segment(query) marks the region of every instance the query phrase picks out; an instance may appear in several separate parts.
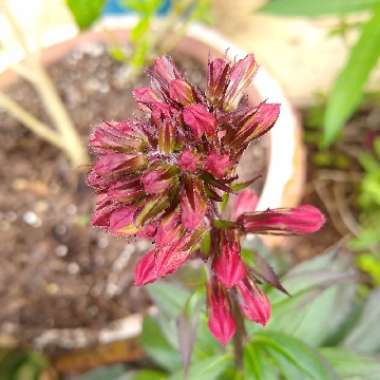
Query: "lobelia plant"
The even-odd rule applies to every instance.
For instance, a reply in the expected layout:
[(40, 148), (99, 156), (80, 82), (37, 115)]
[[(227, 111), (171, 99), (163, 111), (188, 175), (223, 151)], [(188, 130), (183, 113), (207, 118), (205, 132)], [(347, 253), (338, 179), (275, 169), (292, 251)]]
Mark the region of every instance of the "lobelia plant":
[[(243, 153), (250, 143), (270, 130), (279, 116), (280, 105), (263, 102), (254, 106), (249, 105), (244, 95), (258, 67), (252, 54), (232, 64), (225, 58), (210, 59), (208, 66), (208, 84), (205, 92), (189, 83), (168, 57), (157, 58), (150, 72), (151, 88), (136, 88), (133, 94), (138, 104), (146, 114), (147, 118), (117, 122), (105, 122), (98, 126), (90, 137), (90, 145), (97, 158), (88, 176), (88, 184), (97, 191), (97, 204), (91, 223), (118, 236), (148, 238), (154, 242), (154, 246), (138, 263), (135, 269), (135, 284), (139, 286), (151, 283), (174, 272), (189, 259), (202, 259), (208, 275), (207, 293), (208, 297), (209, 329), (217, 340), (225, 345), (236, 335), (236, 348), (241, 347), (244, 331), (242, 316), (264, 326), (271, 314), (270, 302), (260, 286), (259, 278), (284, 291), (273, 271), (260, 275), (244, 262), (241, 256), (241, 239), (247, 234), (305, 234), (317, 231), (326, 219), (314, 206), (306, 205), (291, 209), (269, 209), (265, 211), (255, 211), (257, 196), (248, 187), (254, 180), (239, 182), (236, 168)], [(225, 207), (231, 193), (238, 193), (233, 203)]]

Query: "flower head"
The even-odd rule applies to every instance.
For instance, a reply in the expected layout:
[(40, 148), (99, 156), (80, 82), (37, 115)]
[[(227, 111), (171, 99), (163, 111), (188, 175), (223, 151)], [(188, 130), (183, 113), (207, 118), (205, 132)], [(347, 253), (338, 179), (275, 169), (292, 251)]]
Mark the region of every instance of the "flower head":
[[(208, 66), (208, 81), (204, 92), (190, 83), (168, 57), (157, 58), (150, 72), (152, 86), (134, 89), (133, 96), (146, 117), (138, 120), (104, 122), (97, 127), (90, 138), (90, 147), (97, 158), (88, 176), (88, 183), (97, 193), (97, 203), (92, 220), (92, 224), (119, 236), (148, 238), (152, 240), (153, 248), (141, 258), (135, 269), (135, 285), (144, 285), (174, 272), (187, 261), (199, 253), (202, 240), (209, 233), (211, 243), (209, 252), (202, 254), (210, 273), (208, 292), (209, 326), (212, 333), (224, 345), (235, 335), (236, 325), (233, 314), (238, 307), (249, 320), (265, 325), (270, 315), (270, 303), (250, 273), (250, 269), (241, 256), (240, 240), (247, 233), (303, 234), (317, 231), (325, 221), (323, 215), (312, 206), (303, 206), (293, 209), (268, 210), (263, 212), (254, 211), (259, 197), (248, 188), (236, 196), (233, 189), (244, 188), (249, 182), (240, 184), (236, 169), (243, 152), (251, 142), (270, 130), (275, 124), (280, 112), (280, 105), (264, 102), (257, 105), (249, 105), (241, 100), (257, 69), (257, 64), (252, 54), (233, 63), (223, 58), (210, 59)], [(223, 204), (230, 194), (236, 203), (225, 211)], [(232, 309), (232, 296), (235, 302)], [(227, 214), (227, 220), (221, 219)]]

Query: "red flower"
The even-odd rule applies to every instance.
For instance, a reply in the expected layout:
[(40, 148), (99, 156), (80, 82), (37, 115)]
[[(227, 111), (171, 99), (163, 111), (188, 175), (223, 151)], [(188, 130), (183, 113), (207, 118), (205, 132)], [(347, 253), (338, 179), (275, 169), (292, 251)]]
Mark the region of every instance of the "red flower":
[[(130, 236), (151, 239), (153, 247), (138, 263), (135, 269), (135, 285), (143, 285), (174, 272), (192, 256), (199, 257), (202, 239), (209, 233), (211, 243), (209, 251), (201, 253), (210, 271), (211, 283), (208, 287), (209, 327), (215, 338), (225, 345), (232, 337), (236, 329), (230, 302), (238, 295), (241, 309), (246, 317), (258, 323), (265, 324), (270, 316), (270, 303), (250, 274), (251, 270), (241, 257), (240, 241), (246, 233), (302, 234), (317, 231), (324, 223), (324, 216), (312, 206), (254, 212), (259, 197), (249, 188), (237, 195), (233, 194), (242, 185), (238, 177), (237, 166), (244, 151), (251, 142), (270, 130), (274, 126), (281, 110), (278, 104), (264, 103), (254, 106), (241, 101), (257, 69), (257, 63), (251, 54), (233, 64), (223, 58), (209, 59), (207, 89), (203, 91), (185, 80), (170, 58), (166, 57), (157, 58), (150, 72), (151, 86), (135, 89), (132, 94), (146, 117), (127, 121), (101, 123), (90, 136), (90, 147), (97, 158), (86, 180), (98, 196), (92, 224), (119, 236)], [(225, 208), (225, 200), (235, 197), (234, 206)]]
[(236, 330), (236, 324), (232, 314), (231, 309), (227, 295), (224, 289), (213, 280), (208, 286), (208, 295), (209, 317), (208, 325), (210, 330), (213, 335), (221, 344), (225, 345), (234, 337)]

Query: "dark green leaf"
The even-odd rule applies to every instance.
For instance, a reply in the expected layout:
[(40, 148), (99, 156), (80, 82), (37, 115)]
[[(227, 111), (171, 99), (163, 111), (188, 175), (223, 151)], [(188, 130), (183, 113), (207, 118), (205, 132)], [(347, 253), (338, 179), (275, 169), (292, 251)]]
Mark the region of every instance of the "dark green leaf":
[(324, 133), (323, 144), (326, 146), (330, 144), (335, 140), (345, 123), (359, 105), (363, 97), (363, 90), (365, 85), (372, 70), (375, 66), (380, 55), (380, 3), (373, 9), (373, 14), (369, 21), (363, 25), (360, 37), (352, 49), (347, 62), (337, 79), (329, 99), (326, 111), (324, 123)]
[(322, 355), (329, 361), (342, 380), (378, 380), (380, 372), (380, 358), (371, 357), (359, 354), (346, 350), (338, 348), (325, 348), (321, 350)]
[(380, 0), (272, 0), (262, 7), (259, 11), (273, 14), (281, 16), (292, 16), (315, 17), (326, 15), (339, 15), (371, 9), (375, 5), (380, 3)]
[(106, 0), (65, 0), (79, 28), (82, 30), (89, 28), (101, 15), (106, 2)]
[(303, 379), (322, 380), (333, 380), (337, 379), (336, 375), (330, 366), (318, 352), (300, 340), (290, 336), (280, 333), (267, 330), (258, 332), (253, 338), (253, 342), (262, 345), (270, 350), (274, 350), (285, 359), (298, 371), (302, 372), (303, 376)]

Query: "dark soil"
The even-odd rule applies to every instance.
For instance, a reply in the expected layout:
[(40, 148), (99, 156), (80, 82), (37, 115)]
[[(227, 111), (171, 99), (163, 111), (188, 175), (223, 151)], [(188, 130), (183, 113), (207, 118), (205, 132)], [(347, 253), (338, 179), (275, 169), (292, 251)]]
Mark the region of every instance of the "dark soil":
[[(79, 175), (72, 170), (63, 154), (32, 134), (24, 127), (0, 110), (0, 181), (1, 185), (0, 198), (0, 333), (17, 337), (22, 342), (32, 342), (40, 333), (49, 328), (63, 328), (86, 327), (96, 330), (111, 321), (142, 310), (147, 306), (148, 300), (144, 291), (133, 286), (132, 269), (140, 253), (146, 250), (150, 243), (142, 241), (130, 243), (105, 234), (89, 225), (90, 216), (94, 206), (94, 195), (86, 185), (84, 175)], [(135, 104), (131, 96), (131, 86), (127, 82), (127, 67), (110, 58), (102, 45), (89, 45), (73, 51), (59, 62), (49, 67), (49, 71), (85, 143), (92, 127), (102, 120), (118, 120), (127, 118), (136, 112)], [(7, 90), (10, 95), (33, 114), (45, 121), (49, 120), (35, 92), (27, 83), (20, 81)], [(196, 61), (177, 59), (179, 65), (193, 83), (203, 83), (205, 76), (203, 69)], [(258, 172), (265, 167), (266, 143), (263, 139), (248, 155), (246, 162), (251, 169), (253, 159)], [(144, 80), (139, 80), (137, 85), (145, 85)]]

